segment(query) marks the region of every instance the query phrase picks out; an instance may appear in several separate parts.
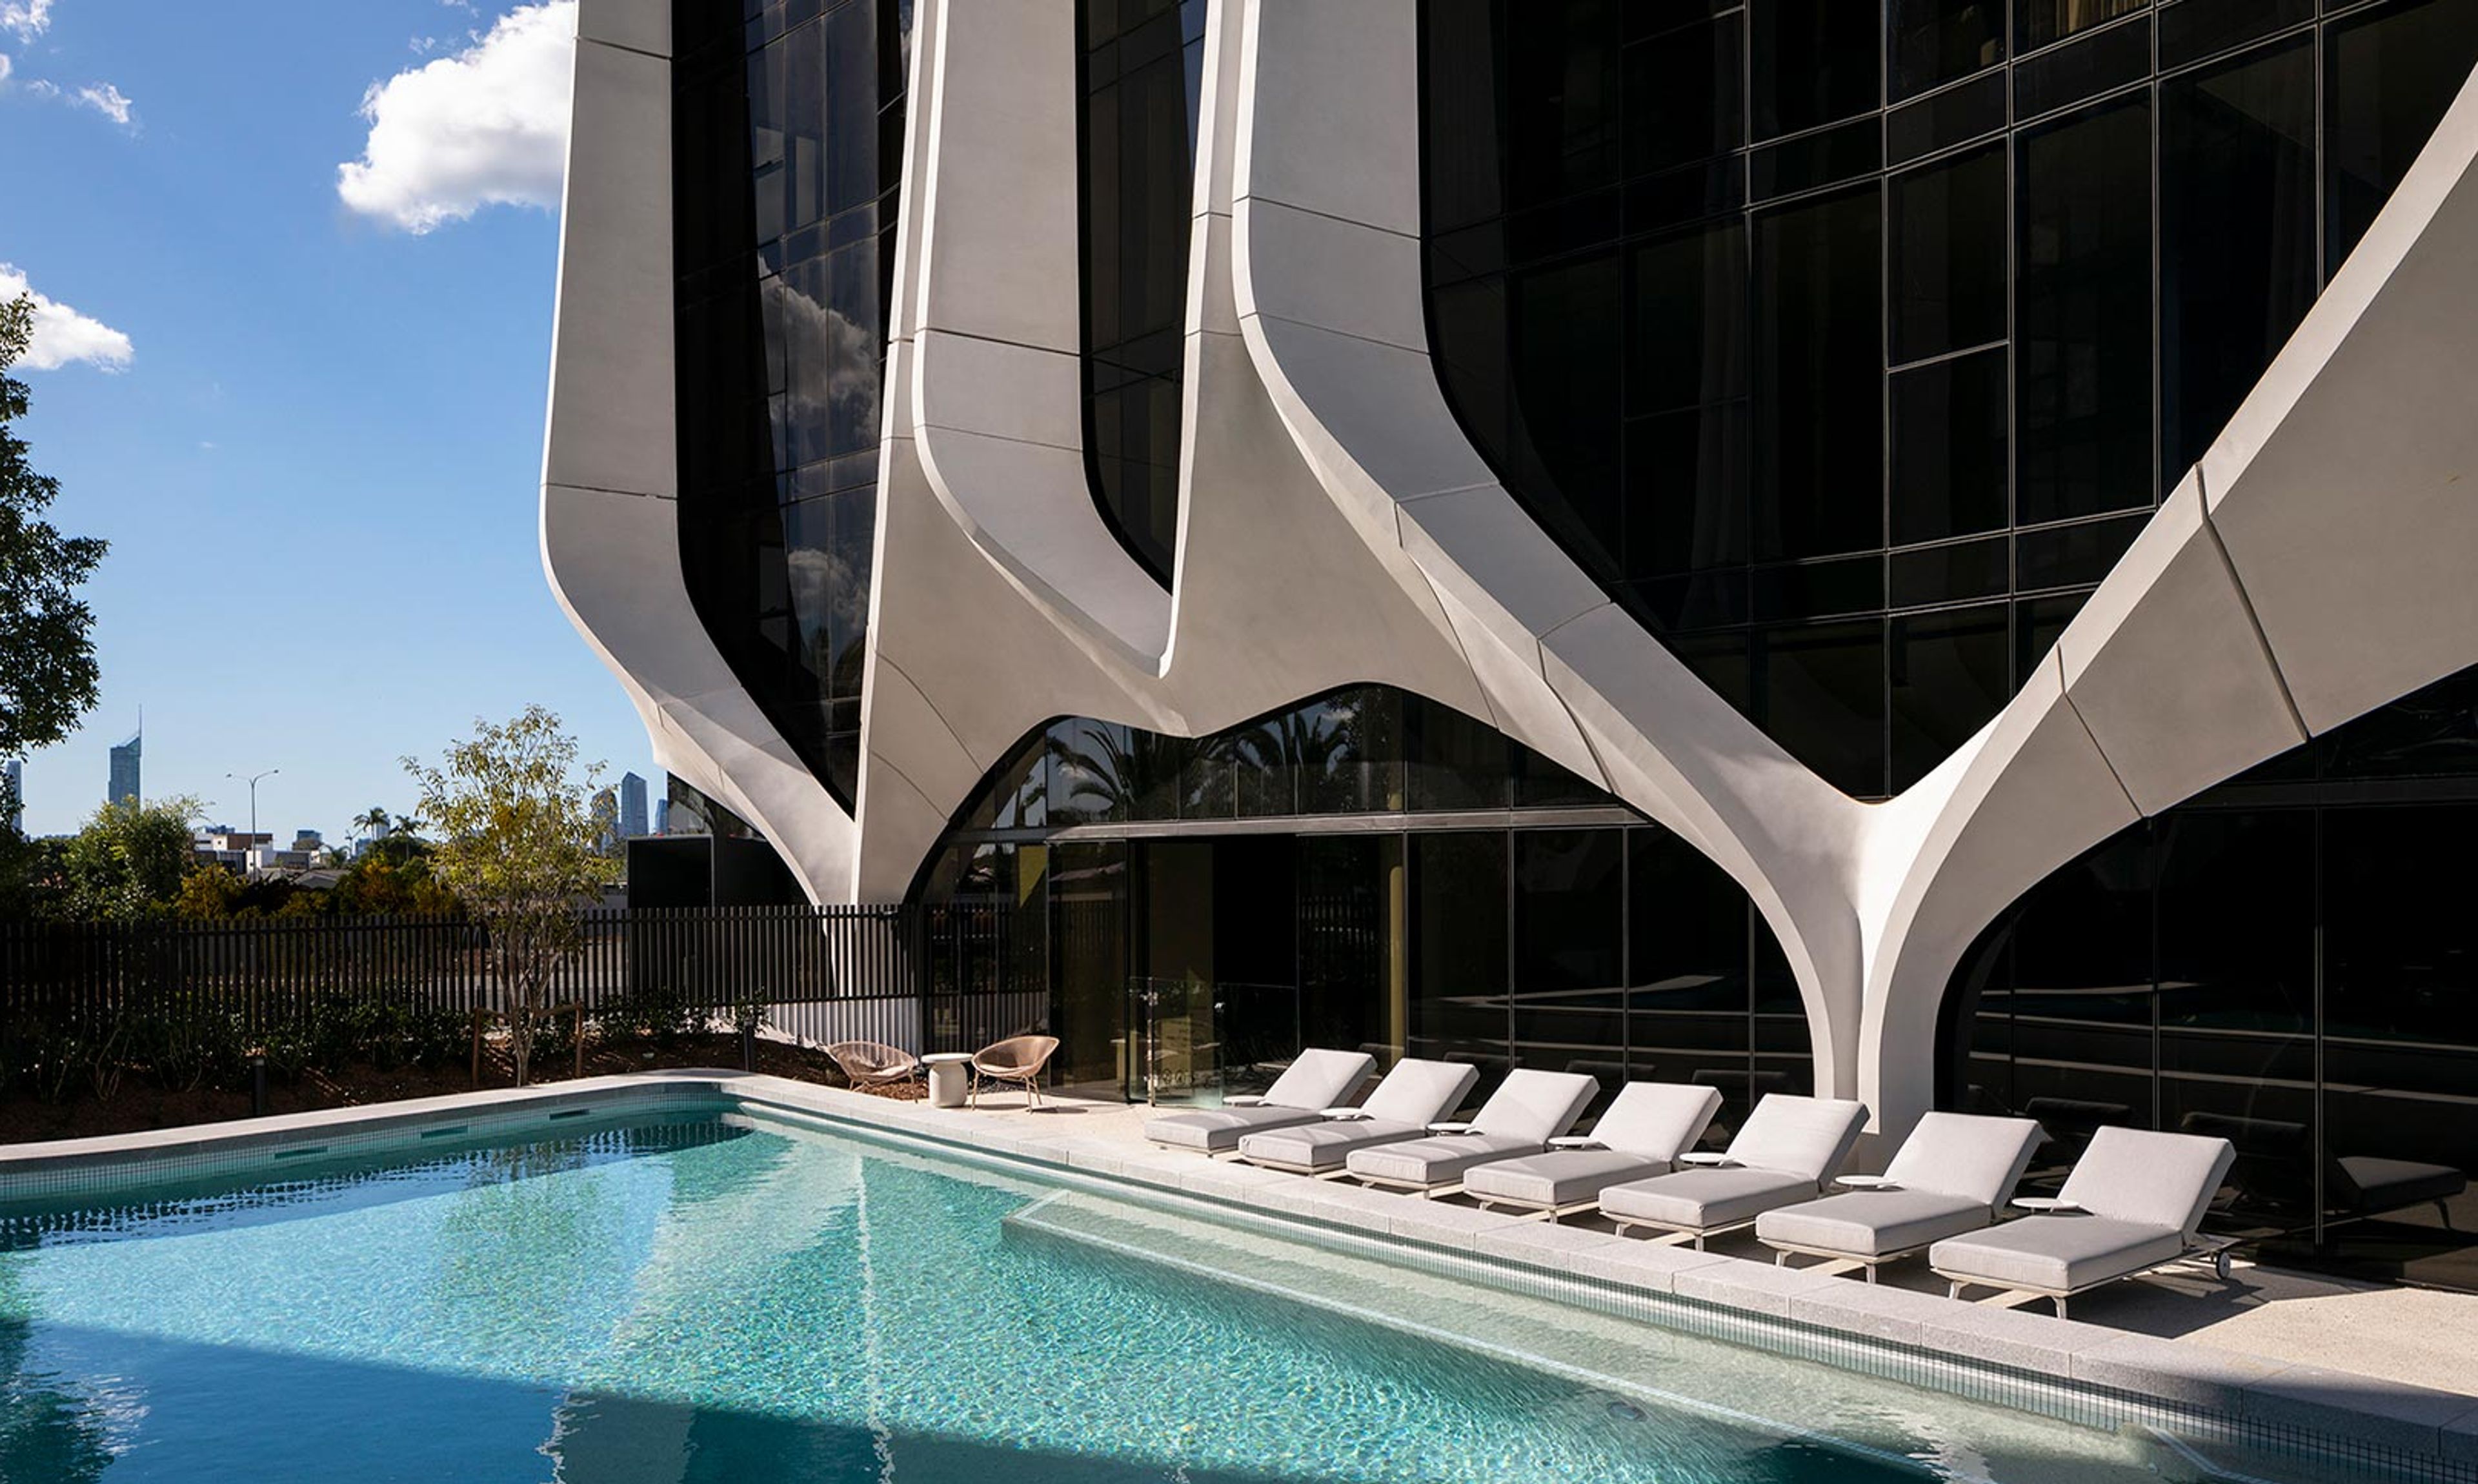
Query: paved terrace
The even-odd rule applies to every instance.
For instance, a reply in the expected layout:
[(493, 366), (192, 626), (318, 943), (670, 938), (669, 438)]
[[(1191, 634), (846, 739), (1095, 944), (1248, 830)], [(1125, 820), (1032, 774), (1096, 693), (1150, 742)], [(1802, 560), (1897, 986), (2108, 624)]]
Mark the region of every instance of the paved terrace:
[(2478, 1376), (2469, 1337), (2478, 1333), (2478, 1295), (2365, 1286), (2239, 1262), (2228, 1285), (2196, 1266), (2077, 1296), (2071, 1322), (2050, 1317), (2039, 1299), (1950, 1300), (1921, 1261), (1888, 1266), (1877, 1287), (1821, 1266), (1783, 1271), (1748, 1233), (1714, 1240), (1710, 1251), (1616, 1235), (1595, 1217), (1554, 1225), (1487, 1213), (1456, 1198), (1428, 1200), (1158, 1149), (1141, 1137), (1149, 1109), (1050, 1094), (1034, 1110), (1015, 1092), (988, 1097), (981, 1108), (948, 1110), (765, 1076), (710, 1070), (647, 1073), (88, 1140), (0, 1146), (0, 1199), (36, 1194), (83, 1199), (130, 1181), (160, 1181), (312, 1141), (340, 1156), (361, 1143), (398, 1149), (408, 1129), (453, 1116), (519, 1135), (562, 1110), (639, 1094), (733, 1097), (1224, 1204), (1244, 1211), (1388, 1237), (1405, 1249), (1511, 1265), (1779, 1320), (1823, 1332), (2102, 1387), (2140, 1401), (2401, 1452), (2457, 1478), (2478, 1478)]

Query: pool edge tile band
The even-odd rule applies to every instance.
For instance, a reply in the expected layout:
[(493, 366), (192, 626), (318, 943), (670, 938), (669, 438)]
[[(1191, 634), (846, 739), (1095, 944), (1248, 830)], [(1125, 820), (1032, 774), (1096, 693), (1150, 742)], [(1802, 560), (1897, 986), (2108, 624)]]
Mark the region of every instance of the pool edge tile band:
[[(316, 1156), (330, 1161), (433, 1152), (451, 1133), (481, 1141), (568, 1130), (583, 1116), (705, 1110), (820, 1131), (957, 1162), (1054, 1191), (1080, 1190), (1428, 1273), (2096, 1429), (2142, 1428), (2181, 1442), (2229, 1446), (2384, 1476), (2478, 1484), (2478, 1452), (2461, 1456), (2478, 1418), (2478, 1398), (2374, 1382), (2399, 1397), (2468, 1404), (2433, 1421), (2327, 1398), (2304, 1404), (2321, 1425), (2290, 1421), (2300, 1407), (2257, 1386), (2208, 1374), (2209, 1360), (2119, 1368), (2162, 1377), (2162, 1389), (2144, 1390), (2073, 1376), (2073, 1350), (2055, 1348), (2063, 1374), (1728, 1301), (1733, 1295), (1797, 1306), (1780, 1278), (1761, 1284), (1690, 1280), (1703, 1293), (1677, 1293), (1673, 1274), (1649, 1267), (1631, 1280), (1559, 1270), (1553, 1245), (1519, 1255), (1475, 1244), (1525, 1223), (1470, 1221), (1476, 1213), (1303, 1181), (1259, 1181), (1245, 1168), (1099, 1144), (1067, 1133), (1029, 1136), (1013, 1127), (967, 1128), (910, 1104), (766, 1076), (719, 1070), (683, 1076), (621, 1076), (421, 1100), (420, 1106), (345, 1108), (264, 1121), (271, 1126), (226, 1124), (77, 1142), (71, 1148), (24, 1144), (0, 1150), (0, 1216), (12, 1206), (102, 1196), (189, 1179), (241, 1176)], [(2234, 1408), (2202, 1405), (2164, 1394), (2169, 1386), (2228, 1395)], [(1777, 1270), (1729, 1257), (1714, 1260), (1771, 1274)], [(1820, 1301), (1839, 1282), (1834, 1277), (1810, 1290)], [(2024, 1314), (2038, 1326), (2062, 1322)]]

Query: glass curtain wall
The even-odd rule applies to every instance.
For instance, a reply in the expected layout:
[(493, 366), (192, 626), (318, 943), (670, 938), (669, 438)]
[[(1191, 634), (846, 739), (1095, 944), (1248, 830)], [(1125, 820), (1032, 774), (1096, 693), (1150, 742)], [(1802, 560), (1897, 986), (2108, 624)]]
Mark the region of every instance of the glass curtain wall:
[(2380, 1276), (2478, 1290), (2478, 1205), (2467, 1196), (2465, 1174), (2478, 1164), (2478, 883), (2467, 843), (2478, 824), (2478, 668), (2358, 719), (2165, 815), (2133, 827), (2051, 875), (1989, 928), (1958, 969), (1944, 1002), (1941, 1105), (2037, 1117), (2056, 1137), (2038, 1161), (2053, 1180), (2102, 1124), (2176, 1129), (2229, 1138), (2238, 1160), (2214, 1203), (2213, 1225), (2269, 1241), (2276, 1255), (2334, 1261)]
[(1857, 797), (1883, 797), (1918, 780), (2001, 707), (2256, 381), (2387, 197), (2478, 60), (2478, 0), (1756, 0), (1683, 8), (1602, 0), (1424, 0), (1426, 266), (1432, 348), (1447, 399), (1511, 491), (1635, 618), (1792, 754)]
[(1714, 1138), (1725, 1139), (1755, 1094), (1812, 1086), (1808, 1022), (1783, 955), (1743, 890), (1688, 843), (1482, 723), (1422, 698), (1375, 685), (1340, 691), (1203, 740), (1185, 741), (1082, 717), (1045, 726), (987, 780), (926, 867), (919, 894), (930, 902), (995, 901), (1045, 915), (1053, 1021), (1069, 1078), (1127, 1085), (1125, 991), (1131, 978), (1212, 984), (1225, 1044), (1284, 1056), (1299, 1043), (1469, 1062), (1482, 1069), (1482, 1094), (1515, 1066), (1590, 1071), (1609, 1095), (1630, 1076), (1717, 1086), (1727, 1100)]
[(1088, 478), (1105, 521), (1130, 554), (1165, 588), (1171, 581), (1176, 534), (1186, 293), (1207, 0), (1076, 0), (1080, 71), (1084, 432)]
[(679, 539), (683, 575), (695, 610), (734, 673), (812, 772), (847, 810), (854, 799), (873, 540), (882, 381), (912, 1), (676, 0), (673, 22), (675, 273)]

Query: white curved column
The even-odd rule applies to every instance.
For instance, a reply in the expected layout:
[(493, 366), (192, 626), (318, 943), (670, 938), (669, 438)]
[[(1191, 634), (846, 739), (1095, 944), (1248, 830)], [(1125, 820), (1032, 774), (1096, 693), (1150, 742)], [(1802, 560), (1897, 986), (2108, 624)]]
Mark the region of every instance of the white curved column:
[(540, 538), (545, 573), (563, 610), (621, 683), (646, 724), (657, 762), (746, 817), (777, 845), (814, 900), (840, 900), (850, 892), (855, 826), (762, 716), (705, 632), (683, 585), (678, 553), (671, 246), (670, 7), (661, 0), (586, 0), (581, 4), (543, 479)]

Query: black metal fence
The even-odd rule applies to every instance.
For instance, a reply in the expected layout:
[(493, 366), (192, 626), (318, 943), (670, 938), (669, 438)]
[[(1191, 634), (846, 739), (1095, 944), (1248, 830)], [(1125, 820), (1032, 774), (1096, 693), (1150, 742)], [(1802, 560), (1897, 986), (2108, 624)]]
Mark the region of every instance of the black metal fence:
[[(579, 947), (556, 966), (547, 998), (605, 1020), (727, 1018), (740, 1006), (766, 1005), (768, 1021), (812, 1042), (866, 1037), (930, 1050), (969, 1048), (988, 1026), (1003, 1034), (1037, 1026), (1047, 1014), (1047, 965), (1024, 954), (1013, 914), (1000, 905), (765, 908), (592, 910), (579, 913)], [(385, 1006), (426, 1015), (505, 1007), (483, 926), (462, 918), (364, 918), (284, 920), (0, 921), (0, 1033), (100, 1031), (139, 1011), (160, 1021), (215, 1018), (249, 1037), (263, 1036), (341, 1006)]]

